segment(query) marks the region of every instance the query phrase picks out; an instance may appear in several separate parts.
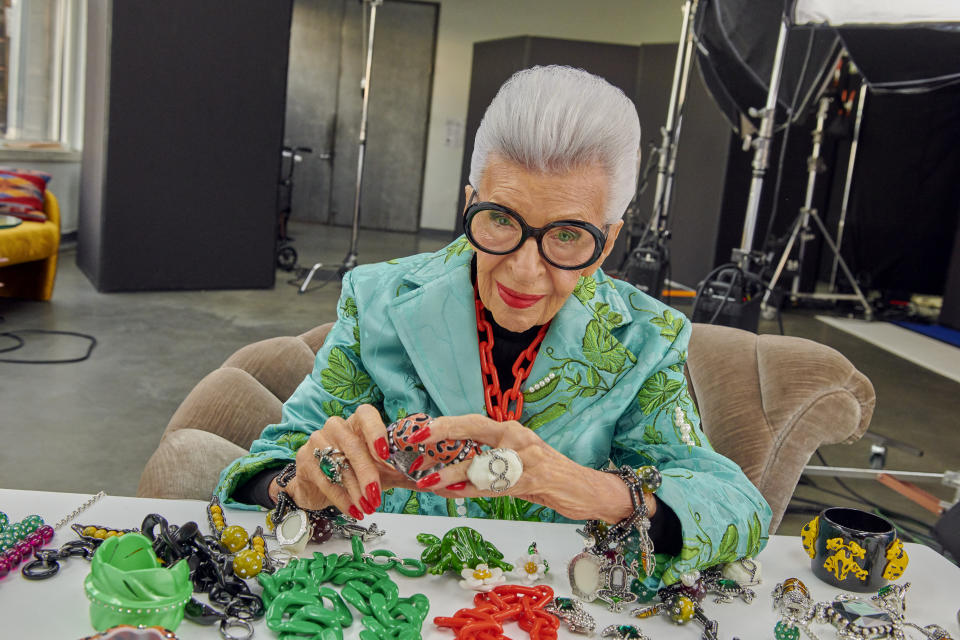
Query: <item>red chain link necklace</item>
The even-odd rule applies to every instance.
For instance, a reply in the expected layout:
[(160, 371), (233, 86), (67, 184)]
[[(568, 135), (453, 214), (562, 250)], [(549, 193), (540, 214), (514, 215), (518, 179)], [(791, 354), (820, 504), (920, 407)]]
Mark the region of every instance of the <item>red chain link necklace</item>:
[(500, 422), (517, 419), (522, 413), (523, 405), (523, 395), (520, 389), (533, 366), (540, 345), (549, 327), (549, 322), (542, 325), (531, 343), (518, 357), (511, 369), (514, 376), (514, 383), (512, 388), (505, 391), (501, 390), (500, 383), (492, 355), (494, 339), (491, 323), (485, 317), (483, 305), (475, 288), (475, 300), (479, 342), (479, 350), (484, 388), (485, 405), (489, 417)]

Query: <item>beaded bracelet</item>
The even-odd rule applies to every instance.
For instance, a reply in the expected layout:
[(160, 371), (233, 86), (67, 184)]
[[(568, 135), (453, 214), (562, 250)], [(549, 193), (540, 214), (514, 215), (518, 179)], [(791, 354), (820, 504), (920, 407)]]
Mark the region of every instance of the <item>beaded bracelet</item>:
[(53, 528), (45, 524), (39, 515), (31, 515), (16, 523), (10, 524), (8, 516), (0, 511), (0, 579), (12, 569), (32, 556), (35, 551), (51, 540), (54, 534)]
[[(408, 598), (400, 598), (398, 586), (386, 575), (390, 568), (407, 577), (423, 576), (427, 567), (419, 560), (411, 558), (401, 560), (391, 551), (382, 549), (365, 553), (360, 535), (352, 539), (352, 553), (325, 555), (316, 551), (311, 559), (297, 558), (272, 575), (261, 573), (258, 577), (267, 609), (266, 620), (268, 628), (281, 634), (299, 634), (322, 638), (342, 636), (342, 629), (351, 626), (353, 617), (346, 605), (350, 604), (362, 614), (361, 621), (365, 629), (358, 634), (361, 640), (383, 640), (400, 637), (418, 637), (430, 604), (425, 595), (416, 594)], [(321, 585), (329, 582), (342, 587), (341, 592)]]
[(236, 525), (227, 526), (222, 507), (217, 497), (213, 496), (207, 507), (208, 522), (214, 535), (227, 550), (233, 554), (232, 569), (235, 575), (242, 578), (253, 578), (263, 570), (274, 570), (266, 552), (266, 547), (262, 527), (257, 527), (251, 536), (243, 527)]

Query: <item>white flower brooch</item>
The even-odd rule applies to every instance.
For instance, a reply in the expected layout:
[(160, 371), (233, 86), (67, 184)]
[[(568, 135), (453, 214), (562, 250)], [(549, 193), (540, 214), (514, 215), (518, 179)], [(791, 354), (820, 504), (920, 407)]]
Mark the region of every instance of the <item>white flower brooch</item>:
[(534, 542), (529, 545), (526, 555), (520, 557), (516, 560), (513, 575), (529, 585), (541, 579), (549, 570), (549, 565), (547, 561), (538, 554), (536, 543)]
[(503, 570), (495, 567), (490, 569), (486, 563), (480, 563), (474, 568), (465, 568), (460, 572), (463, 579), (459, 582), (460, 588), (484, 592), (490, 591), (497, 585), (506, 582), (506, 578), (503, 574)]

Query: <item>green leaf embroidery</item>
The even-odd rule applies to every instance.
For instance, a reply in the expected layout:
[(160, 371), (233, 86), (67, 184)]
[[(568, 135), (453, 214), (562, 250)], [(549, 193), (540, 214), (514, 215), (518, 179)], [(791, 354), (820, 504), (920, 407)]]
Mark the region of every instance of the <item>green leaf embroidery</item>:
[(401, 420), (408, 416), (408, 411), (404, 408), (402, 408), (402, 407), (398, 409), (395, 420)]
[(722, 563), (731, 562), (737, 559), (737, 549), (739, 541), (739, 534), (735, 524), (729, 524), (721, 540), (716, 556), (711, 559), (711, 563)]
[(597, 284), (595, 280), (591, 277), (581, 277), (578, 282), (573, 292), (574, 295), (584, 304), (585, 304), (595, 296)]
[(616, 312), (610, 312), (606, 318), (608, 327), (613, 328), (619, 326), (623, 321), (622, 315)]
[(484, 513), (488, 517), (492, 515), (494, 507), (489, 503), (487, 499), (479, 498), (472, 502), (477, 505)]
[(461, 255), (462, 253), (470, 248), (469, 243), (465, 237), (461, 237), (446, 248), (446, 253), (444, 263), (447, 263), (452, 257)]
[(359, 325), (353, 326), (353, 334), (355, 342), (348, 347), (355, 353), (358, 358), (361, 356), (360, 335)]
[(345, 317), (354, 318), (358, 318), (358, 309), (354, 298), (348, 296), (341, 307), (341, 311)]
[(666, 441), (661, 432), (656, 429), (653, 424), (648, 424), (645, 428), (643, 439), (646, 444), (657, 445), (666, 444)]
[(661, 328), (660, 336), (672, 342), (677, 338), (683, 327), (684, 322), (682, 317), (674, 317), (670, 310), (666, 308), (660, 316), (654, 316), (650, 321), (653, 325)]
[(567, 404), (558, 402), (552, 404), (540, 412), (528, 418), (524, 425), (531, 430), (535, 431), (546, 424), (563, 416), (567, 410)]
[(690, 560), (696, 558), (700, 555), (700, 548), (695, 546), (690, 545), (689, 543), (685, 543), (682, 548), (680, 554), (677, 556), (679, 560)]
[(336, 400), (330, 400), (321, 402), (321, 408), (328, 417), (336, 416), (340, 417), (344, 417), (344, 406)]
[(624, 367), (626, 359), (626, 349), (595, 319), (588, 322), (582, 342), (583, 353), (586, 359), (602, 370), (612, 373), (619, 373)]
[(668, 367), (671, 371), (682, 374), (683, 372), (683, 366), (679, 364), (673, 364)]
[(762, 541), (762, 526), (756, 512), (754, 512), (748, 526), (749, 526), (748, 544), (747, 547), (746, 555), (752, 557), (756, 556), (759, 553)]
[(371, 387), (371, 380), (367, 374), (359, 370), (353, 363), (342, 348), (334, 347), (328, 356), (328, 366), (321, 373), (321, 384), (325, 390), (332, 395), (347, 401), (355, 401)]
[(587, 386), (592, 387), (596, 387), (600, 385), (602, 381), (601, 377), (599, 373), (596, 369), (591, 367), (591, 368), (587, 370)]
[(412, 491), (402, 510), (402, 514), (415, 515), (419, 513), (419, 503), (418, 492)]
[(540, 401), (546, 397), (555, 390), (562, 378), (558, 375), (541, 388), (531, 392), (526, 392), (523, 394), (524, 402), (529, 403)]
[(645, 381), (643, 386), (638, 393), (637, 398), (641, 411), (646, 415), (650, 415), (658, 408), (665, 403), (682, 388), (683, 384), (681, 381), (669, 379), (664, 371), (659, 371)]
[(307, 434), (300, 432), (288, 432), (277, 438), (276, 443), (277, 445), (282, 446), (294, 452), (298, 451), (308, 440), (309, 436)]

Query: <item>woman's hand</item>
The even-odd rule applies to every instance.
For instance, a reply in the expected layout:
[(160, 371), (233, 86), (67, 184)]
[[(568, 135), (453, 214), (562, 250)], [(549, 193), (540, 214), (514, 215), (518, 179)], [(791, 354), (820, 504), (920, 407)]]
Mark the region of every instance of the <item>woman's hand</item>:
[[(417, 484), (418, 490), (428, 490), (444, 497), (491, 497), (499, 495), (509, 495), (546, 506), (566, 517), (576, 520), (599, 519), (614, 524), (632, 513), (632, 505), (627, 487), (619, 477), (577, 464), (548, 445), (532, 431), (516, 421), (498, 422), (481, 415), (437, 417), (430, 425), (430, 435), (423, 440), (423, 444), (431, 444), (441, 440), (462, 440), (466, 439), (495, 448), (508, 448), (517, 452), (523, 464), (523, 472), (516, 484), (505, 492), (499, 493), (475, 488), (467, 478), (467, 469), (473, 460), (467, 460), (424, 477)], [(650, 518), (655, 514), (656, 503), (652, 496), (644, 494)]]
[[(332, 417), (327, 420), (323, 428), (315, 431), (296, 454), (297, 474), (284, 490), (299, 507), (306, 509), (321, 509), (331, 504), (359, 520), (363, 518), (363, 513), (372, 514), (381, 503), (381, 493), (384, 488), (397, 487), (416, 489), (415, 485), (385, 462), (389, 455), (386, 437), (386, 429), (378, 411), (372, 405), (362, 405), (347, 419)], [(335, 484), (321, 471), (314, 450), (332, 447), (342, 452), (349, 463), (349, 469), (342, 469), (342, 487)], [(279, 490), (274, 479), (270, 489), (271, 497), (275, 499)]]

